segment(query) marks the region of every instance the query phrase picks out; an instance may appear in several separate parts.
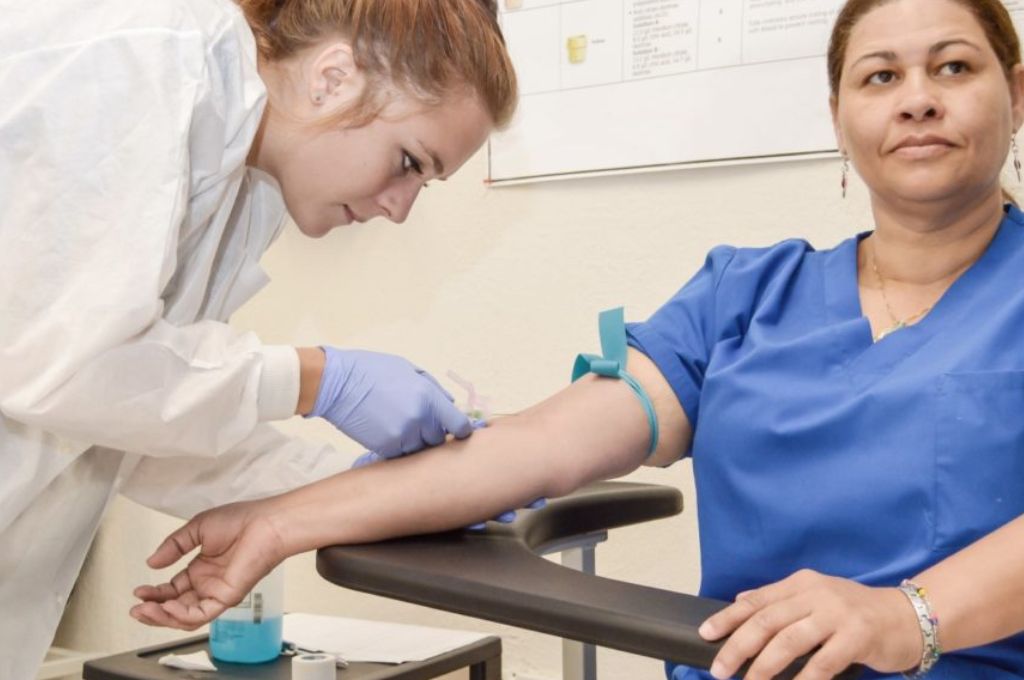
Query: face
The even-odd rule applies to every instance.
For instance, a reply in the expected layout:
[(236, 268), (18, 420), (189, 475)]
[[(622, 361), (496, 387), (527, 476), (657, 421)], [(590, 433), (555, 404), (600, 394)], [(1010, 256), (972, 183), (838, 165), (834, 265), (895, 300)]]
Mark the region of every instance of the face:
[(457, 96), (437, 106), (425, 107), (410, 97), (395, 92), (386, 106), (370, 123), (353, 129), (315, 123), (343, 111), (359, 96), (366, 85), (350, 57), (344, 50), (319, 61), (313, 56), (287, 64), (292, 71), (287, 78), (266, 78), (272, 101), (288, 107), (288, 115), (273, 114), (265, 122), (258, 166), (263, 167), (278, 180), (290, 215), (304, 234), (319, 238), (336, 227), (383, 217), (398, 224), (405, 221), (420, 191), (430, 182), (444, 181), (484, 144), (493, 127), (483, 106), (474, 95)]
[(1021, 66), (1011, 75), (1012, 87), (983, 29), (969, 10), (950, 0), (897, 0), (874, 9), (861, 19), (850, 35), (838, 96), (831, 104), (840, 149), (847, 153), (874, 196), (896, 201), (926, 202), (999, 192), (999, 175), (1009, 149), (1011, 136), (1021, 123)]

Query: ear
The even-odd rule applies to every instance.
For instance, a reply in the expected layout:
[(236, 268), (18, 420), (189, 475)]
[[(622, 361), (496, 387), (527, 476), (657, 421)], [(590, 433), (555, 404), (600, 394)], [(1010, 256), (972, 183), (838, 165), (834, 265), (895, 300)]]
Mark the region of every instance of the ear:
[(1024, 65), (1016, 64), (1008, 77), (1010, 89), (1014, 131), (1019, 130), (1024, 122)]
[(356, 63), (351, 44), (343, 40), (334, 40), (326, 43), (319, 47), (313, 58), (307, 62), (305, 78), (310, 103), (320, 112), (327, 115), (344, 110), (355, 102), (362, 95), (366, 85), (365, 75)]
[(838, 100), (837, 96), (833, 95), (829, 97), (829, 104), (834, 132), (838, 148), (843, 157), (847, 155), (846, 149), (846, 145), (842, 130), (838, 118)]

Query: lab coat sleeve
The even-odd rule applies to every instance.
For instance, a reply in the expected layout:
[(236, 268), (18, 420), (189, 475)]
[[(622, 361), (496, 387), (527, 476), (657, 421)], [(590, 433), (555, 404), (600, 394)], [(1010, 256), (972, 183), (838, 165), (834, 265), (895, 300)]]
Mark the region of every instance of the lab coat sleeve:
[(143, 505), (182, 518), (189, 518), (204, 510), (228, 503), (267, 497), (303, 486), (349, 469), (355, 457), (342, 454), (326, 444), (315, 444), (285, 435), (269, 424), (261, 424), (236, 448), (215, 458), (162, 458), (142, 457), (121, 488), (122, 494)]
[[(163, 296), (175, 270), (180, 228), (189, 203), (190, 143), (213, 143), (194, 110), (217, 111), (211, 49), (199, 32), (133, 29), (69, 45), (15, 55), (0, 61), (0, 252), (0, 411), (8, 418), (49, 431), (81, 444), (167, 456), (217, 454), (231, 450), (251, 434), (259, 422), (287, 417), (293, 414), (298, 394), (298, 358), (292, 348), (264, 346), (254, 335), (238, 332), (217, 321), (176, 326), (163, 318)], [(263, 109), (259, 106), (216, 122), (228, 141), (243, 136)]]

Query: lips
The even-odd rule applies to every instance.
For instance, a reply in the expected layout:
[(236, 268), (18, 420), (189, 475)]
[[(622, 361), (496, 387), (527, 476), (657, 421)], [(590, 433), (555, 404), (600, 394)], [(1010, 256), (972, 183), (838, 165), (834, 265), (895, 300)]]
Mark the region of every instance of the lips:
[(904, 149), (910, 149), (928, 147), (947, 147), (951, 148), (957, 146), (949, 140), (943, 137), (936, 135), (912, 135), (902, 139), (892, 150), (894, 152)]

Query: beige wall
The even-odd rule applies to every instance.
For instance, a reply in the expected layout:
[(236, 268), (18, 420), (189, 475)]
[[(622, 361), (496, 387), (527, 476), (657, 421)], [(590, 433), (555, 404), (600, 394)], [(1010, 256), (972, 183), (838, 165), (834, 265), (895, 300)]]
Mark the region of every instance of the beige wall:
[[(401, 353), (440, 376), (450, 367), (476, 383), (500, 411), (521, 409), (565, 385), (576, 352), (597, 350), (596, 315), (602, 309), (624, 303), (629, 320), (645, 319), (700, 266), (707, 251), (716, 244), (761, 245), (801, 236), (824, 248), (870, 225), (864, 188), (855, 183), (848, 200), (840, 200), (838, 160), (697, 170), (570, 181), (493, 189), (485, 188), (486, 156), (481, 153), (448, 183), (435, 183), (425, 192), (407, 225), (376, 223), (343, 229), (320, 241), (307, 240), (290, 229), (264, 259), (274, 282), (234, 318), (235, 325), (256, 330), (269, 343), (329, 343)], [(168, 636), (136, 624), (126, 616), (132, 586), (151, 578), (142, 564), (143, 557), (176, 522), (119, 500), (104, 525), (61, 632), (61, 642), (87, 649), (122, 650)], [(308, 554), (288, 562), (287, 609), (495, 631), (505, 639), (507, 678), (514, 672), (540, 678), (559, 678), (559, 643), (555, 639), (343, 591), (319, 579)], [(636, 472), (634, 479), (680, 486), (689, 506), (682, 517), (617, 532), (598, 551), (599, 574), (692, 593), (698, 585), (698, 549), (690, 468), (685, 462), (670, 469)], [(599, 662), (601, 678), (660, 678), (660, 662), (602, 650)], [(308, 437), (328, 437), (350, 453), (358, 451), (323, 424), (292, 420), (284, 428)]]

